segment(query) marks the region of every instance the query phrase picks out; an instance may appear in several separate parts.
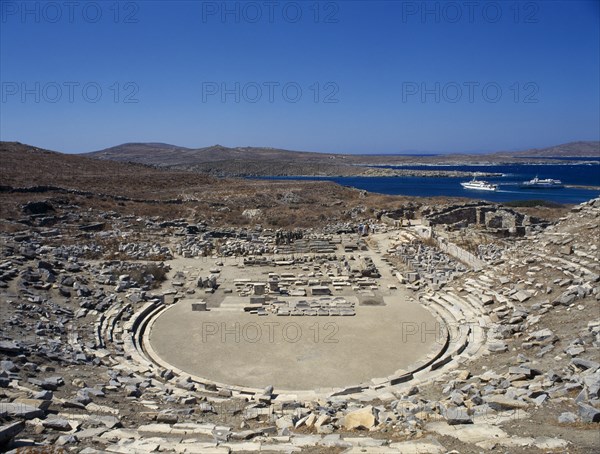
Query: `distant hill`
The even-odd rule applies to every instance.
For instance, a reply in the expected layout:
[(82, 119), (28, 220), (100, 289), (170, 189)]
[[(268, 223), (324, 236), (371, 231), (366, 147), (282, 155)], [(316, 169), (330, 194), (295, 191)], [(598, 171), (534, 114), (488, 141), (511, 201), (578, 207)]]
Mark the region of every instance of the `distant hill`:
[[(450, 154), (350, 154), (297, 151), (267, 147), (227, 147), (218, 144), (206, 147), (192, 148), (163, 143), (127, 143), (97, 151), (82, 154), (82, 155), (97, 158), (123, 161), (127, 160), (157, 165), (174, 165), (179, 161), (186, 164), (195, 164), (201, 162), (219, 161), (226, 159), (267, 159), (271, 160), (288, 159), (296, 159), (316, 161), (327, 161), (336, 160), (355, 163), (371, 159), (375, 161), (395, 159), (403, 161), (408, 159), (435, 160), (454, 158), (458, 159), (501, 156), (546, 158), (551, 157), (600, 157), (600, 141), (577, 141), (544, 148), (535, 148), (522, 151), (507, 151), (472, 154), (468, 153)], [(164, 160), (170, 160), (168, 164)]]
[(79, 190), (88, 190), (110, 194), (119, 194), (135, 197), (146, 194), (152, 189), (156, 191), (161, 190), (157, 197), (176, 197), (180, 188), (200, 186), (208, 187), (217, 184), (219, 180), (203, 175), (199, 175), (188, 172), (171, 172), (138, 163), (129, 163), (109, 161), (102, 161), (79, 155), (60, 153), (16, 142), (0, 142), (0, 186), (19, 187), (54, 186)]
[(577, 142), (572, 142), (545, 148), (535, 149), (531, 149), (523, 151), (508, 153), (505, 154), (507, 155), (522, 157), (538, 157), (542, 158), (553, 157), (600, 157), (600, 141), (579, 141)]
[(265, 147), (240, 147), (232, 148), (219, 145), (193, 149), (166, 144), (146, 143), (127, 143), (122, 145), (80, 155), (87, 157), (116, 161), (139, 163), (159, 167), (182, 170), (189, 170), (219, 176), (261, 176), (272, 175), (277, 176), (300, 175), (352, 175), (365, 170), (348, 164), (354, 163), (352, 157), (348, 155), (295, 151)]
[[(242, 147), (230, 148), (218, 144), (206, 147), (194, 149), (159, 143), (128, 143), (81, 155), (85, 156), (111, 160), (141, 162), (152, 165), (163, 166), (192, 165), (204, 162), (211, 162), (225, 160), (276, 160), (287, 159), (312, 160), (319, 161), (336, 155), (294, 151), (264, 147)], [(338, 155), (342, 159), (346, 155)]]
[(456, 165), (474, 163), (513, 162), (533, 161), (540, 162), (553, 157), (600, 157), (600, 142), (573, 142), (546, 148), (512, 152), (500, 152), (484, 154), (408, 155), (368, 155), (342, 154), (295, 151), (265, 147), (228, 147), (217, 145), (201, 148), (190, 148), (161, 143), (128, 143), (82, 155), (92, 158), (135, 163), (181, 170), (189, 170), (219, 176), (289, 176), (308, 175), (341, 176), (364, 175), (369, 171), (369, 166), (424, 164), (452, 164)]

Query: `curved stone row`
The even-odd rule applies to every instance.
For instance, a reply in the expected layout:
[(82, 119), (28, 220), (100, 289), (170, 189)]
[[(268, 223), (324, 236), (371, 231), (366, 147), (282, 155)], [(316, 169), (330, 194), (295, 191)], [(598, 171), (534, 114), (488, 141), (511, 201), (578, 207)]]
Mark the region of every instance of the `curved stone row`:
[(446, 324), (452, 326), (449, 330), (451, 337), (448, 347), (444, 355), (431, 365), (431, 371), (435, 370), (446, 364), (455, 363), (461, 364), (479, 352), (484, 352), (487, 339), (487, 330), (489, 321), (481, 310), (466, 299), (450, 292), (438, 292), (438, 294), (424, 294), (421, 298), (430, 309), (439, 313)]
[(117, 303), (112, 306), (105, 312), (100, 315), (94, 327), (94, 333), (96, 336), (96, 342), (99, 347), (104, 348), (108, 344), (115, 344), (115, 340), (114, 336), (117, 329), (117, 324), (125, 312), (132, 308), (131, 304), (127, 304)]
[[(341, 388), (320, 389), (312, 391), (278, 391), (278, 400), (312, 400), (322, 397), (329, 397), (359, 399), (377, 398), (381, 393), (401, 391), (405, 387), (426, 383), (452, 370), (475, 356), (487, 351), (486, 345), (493, 336), (495, 330), (485, 307), (486, 301), (495, 297), (498, 301), (503, 296), (494, 294), (491, 285), (494, 281), (483, 272), (478, 274), (476, 279), (466, 279), (462, 289), (466, 290), (467, 296), (461, 296), (452, 286), (438, 291), (426, 290), (418, 294), (418, 299), (438, 320), (435, 328), (422, 328), (431, 332), (416, 334), (422, 336), (423, 342), (430, 340), (433, 329), (438, 349), (404, 370), (398, 370), (390, 376), (382, 378), (374, 378), (368, 382)], [(136, 308), (131, 304), (116, 303), (100, 316), (95, 328), (98, 347), (105, 348), (122, 357), (121, 362), (139, 372), (150, 371), (157, 377), (176, 376), (180, 381), (197, 383), (204, 390), (214, 391), (225, 389), (234, 394), (244, 396), (261, 395), (264, 390), (221, 383), (188, 374), (163, 360), (156, 354), (149, 341), (151, 327), (156, 318), (171, 307), (159, 299), (153, 299)], [(132, 364), (126, 364), (124, 360), (129, 360)]]
[[(321, 397), (352, 398), (375, 398), (382, 393), (401, 390), (405, 387), (428, 382), (453, 369), (473, 357), (487, 350), (483, 348), (488, 340), (487, 330), (490, 324), (482, 303), (474, 296), (464, 298), (452, 292), (437, 292), (437, 294), (425, 293), (420, 296), (420, 301), (434, 314), (440, 326), (435, 328), (439, 333), (435, 341), (441, 346), (439, 350), (415, 363), (405, 370), (400, 370), (391, 376), (350, 387), (309, 391), (281, 391), (278, 395), (278, 400), (309, 400)], [(133, 306), (119, 304), (112, 306), (99, 320), (98, 327), (100, 339), (99, 346), (108, 348), (118, 355), (123, 355), (131, 362), (130, 366), (140, 371), (151, 371), (157, 376), (164, 377), (169, 370), (181, 381), (187, 382), (192, 381), (200, 385), (204, 390), (215, 391), (226, 389), (239, 396), (261, 395), (264, 390), (219, 383), (191, 375), (163, 361), (152, 348), (149, 342), (149, 333), (152, 323), (162, 312), (170, 307), (158, 301), (151, 301), (138, 308), (126, 322), (123, 315)], [(122, 337), (120, 341), (114, 334), (121, 331)]]

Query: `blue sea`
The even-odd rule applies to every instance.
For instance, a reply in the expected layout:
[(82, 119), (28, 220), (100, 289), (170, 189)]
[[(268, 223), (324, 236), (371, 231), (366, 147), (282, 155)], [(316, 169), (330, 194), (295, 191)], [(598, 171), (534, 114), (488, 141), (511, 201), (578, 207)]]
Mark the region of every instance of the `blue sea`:
[(574, 204), (583, 202), (600, 196), (600, 189), (563, 188), (557, 189), (521, 189), (518, 184), (538, 176), (542, 179), (548, 178), (559, 179), (566, 185), (600, 186), (600, 162), (596, 161), (592, 163), (570, 164), (533, 164), (434, 166), (384, 166), (388, 168), (420, 170), (454, 170), (470, 172), (486, 172), (501, 173), (503, 177), (486, 177), (480, 179), (498, 184), (498, 190), (494, 192), (471, 190), (465, 189), (459, 184), (472, 178), (390, 177), (275, 177), (275, 179), (330, 180), (339, 184), (382, 194), (431, 197), (435, 196), (462, 197), (498, 202), (505, 202), (521, 200), (545, 200), (559, 203)]

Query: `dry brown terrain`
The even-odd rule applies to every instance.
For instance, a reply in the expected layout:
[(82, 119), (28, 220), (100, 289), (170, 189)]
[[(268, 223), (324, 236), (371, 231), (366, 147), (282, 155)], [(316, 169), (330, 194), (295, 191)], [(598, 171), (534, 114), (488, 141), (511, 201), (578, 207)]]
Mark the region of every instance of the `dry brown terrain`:
[[(187, 452), (366, 452), (397, 454), (407, 452), (567, 452), (582, 453), (597, 451), (600, 410), (599, 228), (600, 198), (574, 207), (530, 207), (517, 210), (552, 222), (526, 222), (524, 236), (509, 233), (523, 215), (503, 207), (463, 200), (412, 198), (376, 195), (324, 182), (219, 179), (193, 173), (65, 155), (19, 144), (2, 143), (0, 157), (0, 451), (32, 446), (58, 449), (44, 452)], [(250, 302), (257, 314), (239, 314), (238, 320), (269, 320), (279, 315), (260, 317), (251, 297), (260, 285), (235, 281), (267, 281), (273, 270), (290, 280), (281, 283), (288, 293), (324, 280), (337, 295), (359, 298), (356, 315), (337, 324), (376, 323), (373, 329), (403, 329), (424, 350), (432, 341), (430, 328), (419, 323), (419, 315), (394, 304), (393, 294), (420, 311), (427, 310), (446, 327), (433, 340), (443, 346), (438, 356), (424, 358), (410, 368), (348, 388), (287, 394), (273, 385), (270, 375), (260, 381), (258, 392), (240, 389), (225, 376), (213, 375), (225, 384), (185, 375), (176, 362), (179, 353), (208, 362), (200, 372), (210, 374), (228, 355), (201, 356), (192, 343), (202, 315), (215, 315), (217, 302), (226, 319)], [(169, 308), (186, 308), (174, 322), (181, 331), (173, 361), (163, 365), (151, 356), (146, 336)], [(464, 254), (444, 254), (446, 239), (459, 244), (484, 261), (481, 269), (466, 267)], [(356, 348), (340, 330), (340, 341), (347, 339), (351, 358), (340, 356), (334, 372), (343, 376), (348, 363), (378, 348)], [(245, 337), (241, 355), (253, 366), (261, 352)], [(402, 208), (394, 219), (415, 219), (404, 228), (379, 213)], [(458, 225), (485, 207), (487, 222)], [(420, 240), (425, 221), (438, 221), (429, 240)], [(357, 225), (366, 222), (376, 227), (366, 238), (357, 234)], [(210, 304), (209, 312), (189, 310), (192, 300)], [(288, 344), (282, 351), (294, 352), (305, 361), (312, 358)], [(285, 294), (269, 286), (269, 297), (286, 299)], [(339, 320), (334, 310), (321, 318), (323, 323)], [(293, 378), (296, 362), (288, 359), (286, 375)], [(395, 369), (396, 359), (388, 359), (383, 374)], [(381, 314), (377, 320), (363, 317), (368, 312)], [(393, 354), (398, 344), (380, 347)], [(376, 362), (385, 360), (385, 355), (374, 352)], [(380, 299), (391, 307), (372, 305)], [(307, 312), (302, 322), (313, 326)]]
[[(27, 201), (45, 200), (49, 197), (57, 197), (81, 207), (105, 210), (116, 210), (122, 213), (163, 217), (167, 219), (183, 217), (199, 221), (203, 220), (218, 224), (246, 225), (250, 218), (241, 214), (248, 209), (259, 209), (261, 214), (251, 222), (263, 222), (268, 226), (312, 226), (319, 223), (349, 221), (357, 212), (399, 208), (413, 198), (373, 194), (328, 182), (231, 179), (216, 178), (189, 171), (159, 169), (139, 164), (99, 160), (81, 156), (58, 153), (12, 142), (1, 142), (0, 147), (0, 188), (0, 207), (3, 221), (19, 218), (21, 205)], [(423, 199), (415, 198), (426, 204), (446, 203), (461, 200), (444, 198)]]

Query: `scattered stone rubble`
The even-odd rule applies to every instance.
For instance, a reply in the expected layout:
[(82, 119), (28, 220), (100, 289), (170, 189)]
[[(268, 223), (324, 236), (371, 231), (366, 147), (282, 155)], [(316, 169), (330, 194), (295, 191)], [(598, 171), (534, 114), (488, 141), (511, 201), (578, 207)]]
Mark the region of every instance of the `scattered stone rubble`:
[(169, 260), (173, 258), (172, 252), (168, 247), (155, 243), (153, 244), (145, 242), (138, 243), (128, 243), (119, 245), (119, 251), (132, 260)]
[(355, 303), (350, 301), (343, 297), (336, 297), (334, 298), (322, 298), (309, 300), (287, 301), (279, 301), (265, 302), (256, 306), (247, 306), (247, 311), (251, 313), (255, 313), (259, 315), (267, 315), (271, 313), (278, 316), (353, 316), (356, 314), (355, 307)]
[(421, 284), (433, 286), (433, 288), (438, 289), (445, 284), (452, 281), (456, 277), (461, 275), (467, 270), (466, 266), (434, 247), (425, 244), (419, 240), (413, 240), (409, 242), (400, 242), (387, 251), (399, 257), (405, 266), (406, 270), (401, 274), (401, 281), (410, 283), (414, 289), (419, 289)]
[(275, 231), (269, 230), (250, 232), (246, 231), (236, 232), (206, 232), (200, 236), (193, 234), (187, 235), (185, 239), (181, 241), (177, 247), (177, 253), (187, 258), (212, 256), (215, 252), (224, 257), (231, 257), (260, 256), (269, 254), (279, 254), (283, 255), (315, 253), (320, 254), (334, 253), (341, 240), (339, 236), (326, 235), (314, 233), (306, 236), (298, 232)]
[(503, 251), (505, 249), (503, 246), (492, 243), (482, 244), (477, 245), (477, 256), (481, 259), (489, 263), (493, 263), (498, 261), (502, 259)]
[[(549, 428), (543, 436), (540, 425), (533, 435), (519, 435), (519, 424), (526, 424), (536, 412), (557, 408), (556, 426), (589, 425), (593, 434), (600, 423), (600, 267), (598, 231), (600, 216), (600, 198), (575, 207), (566, 218), (542, 231), (525, 229), (526, 239), (504, 249), (501, 255), (484, 253), (481, 258), (494, 260), (495, 265), (476, 273), (452, 263), (433, 250), (411, 244), (391, 248), (418, 269), (420, 281), (442, 268), (449, 278), (438, 288), (423, 285), (414, 296), (435, 314), (448, 332), (447, 344), (440, 356), (403, 376), (361, 389), (348, 388), (325, 395), (285, 395), (270, 387), (253, 391), (195, 381), (180, 371), (159, 366), (150, 359), (142, 341), (148, 321), (165, 308), (174, 292), (154, 292), (152, 279), (133, 280), (134, 263), (88, 260), (84, 247), (55, 245), (62, 232), (39, 226), (24, 233), (2, 234), (0, 257), (0, 449), (7, 451), (30, 446), (60, 447), (85, 452), (299, 452), (310, 449), (373, 453), (446, 452), (457, 446), (460, 453), (487, 450), (565, 451), (573, 446), (584, 450), (593, 448), (595, 441), (557, 438)], [(256, 254), (251, 240), (239, 241), (221, 244), (220, 254)], [(167, 253), (161, 242), (150, 241), (126, 251), (147, 260), (147, 251)], [(26, 211), (36, 216), (53, 212), (46, 207), (29, 206)], [(193, 254), (191, 246), (179, 246), (178, 255)], [(159, 222), (141, 219), (143, 223), (160, 232)], [(210, 277), (197, 283), (203, 287), (214, 285)], [(185, 228), (181, 223), (161, 228)], [(476, 373), (476, 364), (486, 365)]]
[(442, 225), (446, 228), (451, 230), (462, 229), (472, 225), (486, 228), (487, 231), (502, 236), (521, 236), (534, 231), (539, 231), (548, 224), (541, 220), (527, 215), (524, 215), (514, 210), (494, 204), (482, 201), (444, 207), (438, 210), (431, 210), (426, 216), (424, 221), (426, 225), (436, 226)]
[[(357, 292), (365, 290), (378, 290), (379, 271), (370, 258), (365, 256), (339, 256), (335, 254), (325, 255), (314, 255), (269, 257), (259, 256), (244, 257), (242, 266), (281, 267), (282, 271), (278, 273), (269, 272), (267, 282), (258, 282), (245, 278), (235, 279), (236, 292), (241, 296), (260, 295), (278, 296), (283, 295), (301, 297), (307, 296), (307, 288), (312, 296), (329, 295), (333, 292), (340, 291), (348, 287)], [(292, 268), (302, 267), (301, 274)]]

